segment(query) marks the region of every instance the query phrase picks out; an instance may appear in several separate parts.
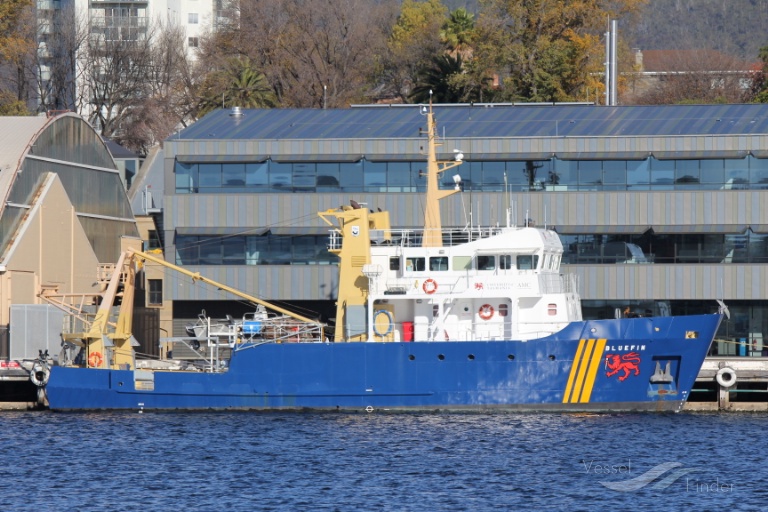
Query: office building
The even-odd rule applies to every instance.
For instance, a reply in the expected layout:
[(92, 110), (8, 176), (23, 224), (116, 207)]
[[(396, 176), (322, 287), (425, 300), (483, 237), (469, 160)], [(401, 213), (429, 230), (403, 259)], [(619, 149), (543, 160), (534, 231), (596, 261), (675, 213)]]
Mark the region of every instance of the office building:
[[(451, 159), (455, 148), (464, 154), (465, 163), (458, 170), (464, 191), (442, 201), (443, 225), (453, 230), (532, 221), (555, 228), (563, 241), (565, 269), (578, 275), (585, 318), (606, 318), (619, 314), (662, 315), (716, 311), (718, 298), (729, 306), (731, 317), (721, 327), (714, 353), (751, 356), (763, 354), (763, 335), (768, 329), (768, 244), (768, 105), (632, 106), (474, 104), (435, 106), (444, 159)], [(369, 208), (390, 210), (394, 228), (415, 228), (422, 225), (425, 118), (419, 106), (358, 106), (342, 110), (217, 110), (166, 141), (150, 173), (155, 175), (154, 196), (162, 195), (163, 231), (167, 260), (263, 298), (278, 301), (327, 317), (333, 309), (337, 281), (335, 259), (326, 250), (329, 227), (321, 222), (316, 212), (357, 202)], [(204, 309), (211, 315), (242, 314), (248, 307), (219, 291), (170, 274), (160, 284), (165, 298), (173, 303), (174, 334), (183, 334), (183, 325)], [(453, 176), (442, 176), (446, 189), (454, 186)]]

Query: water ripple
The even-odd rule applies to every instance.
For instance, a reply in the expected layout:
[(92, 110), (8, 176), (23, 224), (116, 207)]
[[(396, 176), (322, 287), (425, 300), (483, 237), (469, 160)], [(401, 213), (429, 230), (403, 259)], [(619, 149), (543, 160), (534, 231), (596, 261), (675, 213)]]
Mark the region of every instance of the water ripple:
[[(0, 414), (5, 464), (0, 467), (4, 510), (194, 510), (357, 511), (595, 510), (620, 506), (643, 510), (762, 510), (768, 494), (760, 482), (764, 458), (759, 435), (768, 421), (764, 414), (595, 415), (537, 414), (461, 414), (143, 413), (68, 414), (7, 412)], [(601, 484), (606, 481), (617, 486), (647, 473), (658, 485), (643, 485), (629, 492), (617, 492)], [(679, 473), (663, 472), (673, 466)]]

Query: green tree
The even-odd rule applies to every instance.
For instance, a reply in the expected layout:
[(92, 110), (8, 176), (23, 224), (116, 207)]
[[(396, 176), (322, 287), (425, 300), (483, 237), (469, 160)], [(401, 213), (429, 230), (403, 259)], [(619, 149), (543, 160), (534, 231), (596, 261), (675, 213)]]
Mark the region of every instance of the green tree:
[(450, 55), (446, 54), (434, 57), (430, 65), (422, 69), (417, 76), (417, 81), (408, 100), (414, 103), (427, 103), (431, 100), (436, 103), (455, 103), (463, 101), (462, 96), (462, 91), (456, 89), (450, 80), (453, 76), (462, 73), (462, 60), (460, 55), (454, 58)]
[(481, 8), (477, 28), (478, 34), (474, 57), (486, 74), (498, 74), (504, 97), (509, 100), (528, 101), (574, 101), (584, 99), (585, 91), (599, 89), (605, 60), (604, 47), (601, 36), (606, 27), (607, 20), (636, 12), (648, 0), (618, 0), (608, 3), (597, 0), (481, 0)]
[(24, 102), (17, 100), (10, 92), (0, 90), (0, 116), (26, 116), (31, 115)]
[(757, 72), (753, 81), (754, 101), (758, 103), (768, 103), (768, 46), (762, 46), (759, 51), (759, 58), (762, 65), (760, 71)]
[(475, 24), (474, 15), (470, 13), (464, 8), (458, 8), (450, 13), (449, 17), (443, 26), (440, 33), (442, 40), (450, 52), (454, 55), (463, 55), (465, 59), (471, 53), (471, 48), (474, 35)]
[(276, 106), (277, 100), (274, 91), (261, 71), (257, 70), (249, 58), (245, 57), (233, 57), (228, 60), (226, 65), (223, 69), (212, 72), (204, 78), (202, 97), (198, 115), (202, 116), (209, 111), (226, 106), (237, 106), (245, 108), (270, 108)]
[(382, 79), (391, 95), (408, 102), (411, 89), (417, 81), (420, 72), (432, 66), (432, 61), (435, 57), (444, 53), (446, 48), (441, 39), (441, 29), (448, 21), (448, 10), (440, 0), (428, 0), (421, 2), (414, 0), (403, 0), (400, 13), (388, 43), (388, 53), (382, 58)]

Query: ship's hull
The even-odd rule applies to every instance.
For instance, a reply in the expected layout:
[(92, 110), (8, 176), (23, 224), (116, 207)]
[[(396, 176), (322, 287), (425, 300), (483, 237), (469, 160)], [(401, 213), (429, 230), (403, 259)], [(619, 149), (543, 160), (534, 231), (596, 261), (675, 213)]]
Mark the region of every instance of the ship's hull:
[(218, 373), (175, 371), (143, 371), (53, 367), (46, 391), (51, 410), (282, 410), (301, 409), (334, 410), (463, 410), (504, 409), (526, 411), (681, 411), (721, 320), (720, 314), (576, 322), (547, 338), (525, 341), (476, 341), (356, 343), (265, 343), (234, 351), (228, 370)]

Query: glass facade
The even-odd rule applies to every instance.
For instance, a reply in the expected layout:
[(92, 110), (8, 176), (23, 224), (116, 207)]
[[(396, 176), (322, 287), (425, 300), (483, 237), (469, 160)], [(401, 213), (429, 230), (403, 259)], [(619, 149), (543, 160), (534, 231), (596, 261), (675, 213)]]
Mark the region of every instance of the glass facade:
[(563, 263), (575, 264), (657, 263), (662, 264), (694, 263), (713, 264), (752, 263), (768, 263), (768, 235), (755, 233), (748, 229), (742, 234), (715, 234), (707, 233), (685, 234), (673, 234), (655, 233), (651, 230), (643, 234), (635, 235), (607, 234), (586, 234), (560, 235), (564, 248)]
[(337, 264), (338, 258), (327, 251), (328, 235), (307, 235), (291, 236), (266, 234), (249, 236), (201, 236), (177, 235), (175, 239), (176, 255), (176, 264), (184, 266), (189, 265), (288, 265)]
[[(768, 235), (758, 234), (748, 230), (741, 234), (656, 234), (651, 231), (640, 235), (603, 234), (599, 235), (591, 234), (560, 235), (564, 248), (562, 264), (715, 264), (768, 263)], [(266, 234), (257, 236), (176, 235), (176, 264), (183, 265), (287, 265), (336, 264), (337, 258), (327, 251), (328, 235), (310, 235), (290, 236)], [(508, 268), (509, 263), (502, 259), (499, 264), (501, 268)]]
[[(756, 190), (768, 188), (768, 160), (749, 156), (734, 158), (667, 159), (654, 157), (622, 160), (568, 160), (555, 158), (540, 160), (474, 160), (467, 154), (465, 162), (457, 171), (461, 176), (464, 190), (497, 192), (616, 191), (644, 192), (649, 191)], [(278, 162), (268, 159), (261, 162), (174, 162), (176, 194), (387, 192), (396, 193), (424, 193), (427, 184), (422, 175), (426, 165), (423, 160), (403, 161), (375, 161), (364, 158), (355, 162)], [(575, 265), (656, 264), (768, 264), (768, 235), (747, 229), (739, 233), (691, 233), (655, 232), (650, 229), (644, 233), (631, 234), (559, 234), (564, 248), (562, 263)], [(338, 259), (327, 251), (328, 235), (281, 236), (268, 233), (258, 236), (176, 235), (176, 263), (180, 265), (336, 265)], [(727, 301), (732, 316), (722, 324), (709, 354), (728, 356), (768, 356), (768, 348), (763, 348), (762, 333), (768, 333), (768, 301)], [(582, 300), (583, 316), (587, 319), (610, 318), (623, 314), (660, 316), (711, 313), (718, 309), (715, 300), (689, 300), (669, 301), (648, 299), (630, 301)], [(445, 268), (468, 268), (481, 262), (429, 260), (412, 258), (408, 261), (390, 260), (390, 269), (397, 269), (403, 264), (406, 271), (439, 271)], [(493, 260), (494, 268), (510, 268), (516, 264), (502, 256)], [(453, 172), (441, 175), (442, 189), (454, 188)]]
[[(733, 159), (659, 159), (652, 157), (640, 160), (564, 160), (558, 159), (519, 161), (472, 161), (470, 154), (459, 170), (465, 190), (492, 191), (560, 191), (639, 191), (759, 189), (768, 188), (768, 160), (750, 156)], [(423, 192), (427, 184), (422, 174), (426, 165), (424, 161), (372, 161), (363, 159), (357, 162), (277, 162), (270, 160), (252, 163), (236, 162), (175, 162), (175, 193), (283, 193), (306, 192)], [(454, 187), (452, 172), (441, 176), (445, 187)]]

